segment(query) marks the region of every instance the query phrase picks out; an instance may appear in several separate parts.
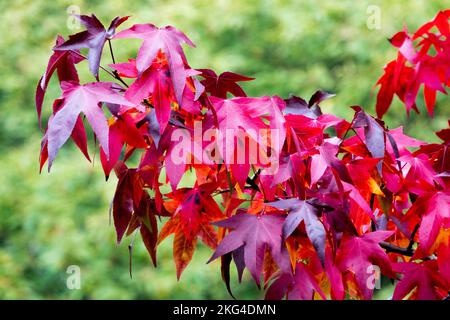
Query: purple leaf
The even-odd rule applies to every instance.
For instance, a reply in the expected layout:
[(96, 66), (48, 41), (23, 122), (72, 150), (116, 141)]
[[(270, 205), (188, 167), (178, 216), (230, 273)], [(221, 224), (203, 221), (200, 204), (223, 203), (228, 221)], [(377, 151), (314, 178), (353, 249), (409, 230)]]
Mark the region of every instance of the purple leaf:
[(281, 274), (272, 284), (269, 288), (266, 293), (265, 299), (270, 300), (281, 300), (285, 295), (288, 299), (295, 300), (312, 300), (316, 291), (325, 301), (326, 297), (310, 270), (302, 262), (298, 262), (296, 268), (295, 274), (287, 273)]
[(246, 266), (259, 287), (260, 281), (260, 277), (262, 270), (264, 257), (266, 249), (269, 249), (274, 260), (281, 270), (290, 270), (290, 264), (287, 252), (283, 246), (282, 235), (282, 227), (284, 220), (283, 216), (274, 214), (254, 215), (243, 213), (221, 221), (217, 222), (213, 224), (221, 227), (233, 229), (222, 241), (209, 261), (213, 261), (217, 258), (230, 252), (233, 252), (243, 246), (245, 267)]
[(321, 261), (324, 262), (326, 233), (325, 229), (319, 218), (319, 213), (316, 207), (306, 201), (304, 201), (297, 199), (287, 199), (285, 200), (281, 200), (269, 203), (267, 205), (280, 209), (289, 211), (289, 213), (283, 224), (283, 238), (285, 239), (292, 234), (303, 220), (308, 237), (316, 250)]
[[(365, 112), (359, 107), (353, 107), (356, 112), (353, 124), (353, 128), (364, 128), (365, 142), (367, 147), (371, 154), (373, 158), (384, 158), (385, 148), (386, 150), (385, 139), (385, 131), (382, 125), (379, 124), (375, 119)], [(377, 166), (380, 173), (381, 173), (381, 161)]]
[(120, 18), (116, 17), (106, 31), (103, 25), (93, 13), (91, 16), (83, 15), (75, 15), (86, 28), (85, 31), (69, 36), (69, 40), (57, 46), (53, 49), (57, 51), (78, 50), (84, 48), (88, 48), (89, 50), (88, 58), (89, 62), (89, 68), (91, 72), (96, 78), (98, 81), (98, 74), (102, 52), (105, 42), (113, 36), (117, 27), (129, 18), (127, 17)]

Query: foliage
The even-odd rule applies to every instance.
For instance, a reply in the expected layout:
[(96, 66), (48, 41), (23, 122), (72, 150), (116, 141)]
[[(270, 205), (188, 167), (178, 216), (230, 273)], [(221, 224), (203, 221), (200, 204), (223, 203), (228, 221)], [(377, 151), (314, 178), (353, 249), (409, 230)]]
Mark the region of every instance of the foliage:
[[(185, 34), (171, 26), (159, 28), (152, 24), (137, 24), (114, 35), (115, 27), (127, 18), (115, 18), (107, 32), (96, 16), (78, 16), (88, 29), (71, 37), (65, 43), (58, 39), (46, 72), (39, 82), (36, 94), (38, 117), (49, 78), (57, 70), (62, 94), (55, 102), (41, 146), (41, 168), (48, 159), (48, 170), (59, 149), (70, 136), (88, 159), (86, 134), (81, 113), (86, 117), (99, 144), (102, 165), (106, 179), (113, 168), (119, 179), (111, 208), (118, 240), (139, 232), (155, 266), (157, 246), (169, 235), (174, 233), (173, 252), (178, 279), (191, 260), (199, 239), (215, 251), (210, 261), (221, 257), (221, 272), (230, 294), (230, 262), (234, 261), (240, 279), (246, 267), (259, 287), (262, 275), (268, 298), (372, 298), (370, 267), (377, 266), (384, 276), (395, 279), (404, 274), (394, 291), (394, 298), (444, 299), (450, 289), (448, 230), (450, 226), (449, 208), (450, 200), (448, 162), (449, 128), (436, 133), (443, 143), (426, 143), (406, 136), (400, 128), (388, 129), (382, 120), (371, 116), (360, 107), (353, 106), (354, 116), (350, 122), (331, 114), (323, 113), (319, 104), (333, 95), (318, 90), (308, 102), (295, 96), (283, 100), (279, 96), (248, 97), (236, 82), (251, 79), (231, 72), (217, 76), (215, 72), (191, 68), (180, 44), (195, 45)], [(414, 109), (418, 88), (424, 84), (426, 106), (431, 114), (434, 107), (437, 89), (444, 92), (450, 76), (446, 70), (450, 59), (448, 31), (450, 27), (448, 11), (441, 11), (433, 21), (420, 28), (412, 38), (404, 31), (390, 40), (399, 50), (398, 59), (386, 67), (377, 101), (377, 112), (380, 117), (388, 110), (395, 92), (406, 105), (407, 110)], [(111, 44), (123, 38), (138, 38), (143, 40), (136, 57), (129, 57), (127, 62), (116, 63)], [(88, 63), (97, 82), (81, 84), (75, 66), (84, 55), (75, 50), (89, 47)], [(99, 56), (107, 42), (113, 63), (110, 70), (99, 64)], [(116, 83), (99, 81), (99, 65)], [(195, 181), (187, 187), (178, 187), (183, 176), (195, 176)], [(167, 217), (159, 232), (157, 220)], [(426, 54), (431, 46), (437, 51), (437, 55)], [(413, 40), (418, 40), (420, 50), (417, 54)], [(228, 134), (244, 134), (230, 140)], [(237, 96), (228, 99), (227, 91)], [(242, 151), (246, 159), (238, 160)], [(107, 121), (105, 111), (111, 115)]]
[[(0, 2), (3, 18), (0, 22), (1, 30), (10, 30), (14, 25), (14, 32), (4, 32), (0, 40), (2, 85), (0, 91), (0, 173), (3, 182), (0, 189), (0, 298), (109, 299), (144, 298), (225, 299), (230, 298), (221, 281), (220, 258), (205, 266), (211, 254), (211, 250), (200, 241), (192, 260), (178, 281), (173, 261), (171, 235), (157, 247), (158, 268), (153, 268), (144, 244), (136, 238), (133, 251), (133, 279), (129, 277), (128, 237), (117, 247), (113, 223), (109, 224), (108, 209), (115, 190), (115, 174), (111, 174), (109, 183), (104, 182), (99, 155), (90, 153), (92, 164), (84, 161), (75, 144), (70, 141), (59, 152), (49, 177), (46, 171), (39, 174), (38, 152), (42, 134), (36, 120), (34, 89), (47, 64), (57, 34), (67, 35), (83, 31), (68, 14), (68, 7), (78, 6), (82, 12), (96, 12), (100, 21), (109, 22), (110, 18), (126, 13), (132, 15), (121, 28), (152, 20), (157, 25), (171, 24), (186, 32), (197, 45), (195, 50), (185, 45), (184, 50), (192, 66), (213, 69), (219, 74), (227, 70), (253, 77), (256, 81), (238, 83), (250, 97), (266, 94), (287, 97), (290, 93), (307, 97), (317, 88), (338, 93), (335, 97), (321, 102), (322, 111), (350, 119), (354, 111), (346, 106), (357, 104), (374, 114), (377, 91), (372, 89), (382, 72), (382, 66), (397, 56), (388, 40), (406, 24), (411, 32), (418, 29), (426, 17), (430, 17), (449, 6), (441, 0), (395, 1), (380, 0), (372, 1), (293, 1), (279, 0), (219, 1), (139, 0), (133, 1), (115, 0), (113, 6), (109, 2), (77, 0), (20, 0), (12, 2)], [(446, 95), (438, 94), (433, 118), (424, 116), (427, 111), (419, 91), (418, 108), (421, 114), (412, 111), (408, 117), (400, 100), (395, 97), (390, 111), (382, 118), (393, 128), (402, 125), (405, 134), (427, 141), (440, 142), (433, 132), (447, 125), (449, 102)], [(231, 285), (235, 296), (240, 299), (259, 298), (265, 293), (254, 284), (249, 272), (243, 272), (242, 285), (236, 285), (236, 269), (231, 267)], [(117, 61), (126, 61), (126, 57), (135, 55), (140, 42), (136, 39), (113, 46)], [(81, 268), (81, 290), (69, 290), (66, 286), (66, 268), (73, 263)], [(43, 124), (47, 122), (51, 103), (61, 93), (54, 77), (50, 82), (42, 115)], [(377, 5), (381, 10), (381, 29), (370, 29), (366, 27), (368, 5)], [(380, 290), (375, 290), (374, 299), (383, 299), (392, 296), (392, 282), (383, 277)], [(95, 81), (85, 60), (79, 68), (79, 77), (87, 82)], [(112, 64), (107, 46), (102, 55), (102, 64)], [(190, 177), (183, 177), (181, 186), (189, 186)], [(100, 71), (101, 80), (106, 80), (110, 77)], [(90, 150), (93, 141), (87, 129)]]

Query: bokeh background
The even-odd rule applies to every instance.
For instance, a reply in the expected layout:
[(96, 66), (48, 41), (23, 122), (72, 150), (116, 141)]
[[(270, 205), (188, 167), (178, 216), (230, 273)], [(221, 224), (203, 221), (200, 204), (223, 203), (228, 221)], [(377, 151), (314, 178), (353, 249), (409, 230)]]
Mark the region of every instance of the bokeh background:
[[(218, 263), (205, 264), (211, 252), (201, 245), (178, 283), (171, 254), (172, 237), (166, 240), (158, 251), (159, 267), (152, 266), (142, 243), (135, 242), (133, 280), (128, 275), (128, 240), (116, 246), (113, 226), (109, 225), (108, 209), (116, 181), (105, 182), (97, 158), (92, 166), (69, 142), (60, 152), (50, 174), (38, 172), (38, 158), (41, 134), (37, 123), (34, 102), (35, 85), (46, 66), (57, 32), (65, 36), (81, 30), (69, 30), (67, 8), (76, 4), (84, 14), (94, 13), (106, 24), (117, 15), (132, 15), (123, 27), (138, 23), (152, 22), (158, 25), (173, 25), (182, 30), (197, 44), (197, 48), (186, 50), (192, 68), (211, 68), (219, 72), (232, 71), (255, 77), (255, 81), (244, 84), (249, 95), (279, 95), (285, 98), (291, 93), (308, 98), (318, 88), (334, 92), (338, 95), (323, 105), (324, 110), (349, 118), (352, 114), (349, 106), (358, 104), (373, 112), (375, 99), (373, 88), (385, 63), (394, 58), (396, 53), (386, 40), (406, 24), (412, 30), (434, 17), (438, 10), (450, 7), (450, 1), (438, 0), (304, 1), (252, 1), (208, 0), (186, 1), (160, 0), (88, 1), (66, 0), (19, 0), (0, 2), (0, 197), (0, 298), (19, 299), (126, 299), (133, 298), (154, 299), (229, 298), (221, 279)], [(423, 102), (418, 102), (423, 114), (407, 117), (403, 108), (397, 101), (384, 119), (392, 127), (403, 125), (407, 133), (422, 140), (437, 141), (432, 131), (445, 127), (449, 114), (449, 99), (441, 95), (438, 99), (436, 116), (430, 120), (424, 113)], [(262, 294), (246, 275), (243, 284), (231, 283), (238, 298), (261, 298)], [(66, 288), (67, 268), (77, 264), (81, 270), (81, 290), (70, 290)], [(120, 61), (135, 55), (139, 40), (116, 44), (116, 59)], [(371, 30), (366, 26), (368, 5), (377, 5), (381, 11), (381, 28)], [(52, 81), (45, 103), (45, 116), (49, 116), (51, 101), (59, 94), (57, 84)], [(80, 64), (82, 76), (91, 81), (86, 65)], [(389, 288), (377, 293), (376, 298), (389, 297)], [(111, 63), (109, 55), (105, 51), (103, 64)]]

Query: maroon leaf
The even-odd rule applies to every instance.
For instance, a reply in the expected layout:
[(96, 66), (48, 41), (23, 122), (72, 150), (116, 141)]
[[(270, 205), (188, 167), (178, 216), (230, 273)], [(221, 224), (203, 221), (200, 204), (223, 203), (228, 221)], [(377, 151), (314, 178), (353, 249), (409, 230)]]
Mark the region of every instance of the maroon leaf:
[[(45, 93), (50, 79), (56, 70), (60, 82), (67, 81), (73, 81), (78, 83), (79, 81), (78, 75), (75, 66), (75, 64), (85, 59), (75, 52), (71, 51), (55, 51), (49, 60), (45, 73), (40, 79), (37, 86), (35, 98), (39, 124), (41, 127), (41, 111)], [(64, 42), (64, 38), (58, 34), (56, 45), (59, 45)]]
[(141, 218), (142, 222), (140, 229), (140, 233), (143, 240), (145, 246), (150, 256), (154, 266), (157, 266), (156, 254), (156, 250), (158, 237), (158, 229), (157, 222), (155, 214), (157, 213), (154, 202), (150, 198), (145, 192), (138, 207), (135, 213), (137, 215)]
[(218, 76), (213, 70), (207, 69), (196, 69), (201, 72), (201, 76), (205, 79), (200, 82), (204, 85), (206, 91), (210, 93), (213, 96), (225, 99), (227, 98), (227, 92), (231, 93), (234, 97), (245, 97), (247, 96), (244, 91), (236, 82), (249, 81), (254, 80), (254, 78), (249, 77), (238, 74), (231, 72), (224, 72)]
[[(365, 143), (373, 158), (384, 158), (385, 148), (386, 148), (385, 141), (385, 131), (383, 127), (372, 117), (366, 113), (359, 107), (354, 107), (355, 112), (356, 111), (354, 120), (353, 125), (354, 128), (364, 128)], [(381, 172), (381, 163), (379, 163), (378, 166), (379, 171)]]
[[(141, 208), (139, 208), (142, 198), (143, 191), (141, 182), (136, 169), (129, 169), (121, 162), (115, 169), (119, 179), (113, 199), (112, 206), (112, 211), (117, 237), (117, 241), (119, 244), (131, 220), (135, 208), (137, 208), (137, 213), (142, 215), (145, 219), (145, 212), (149, 204), (143, 203)], [(149, 222), (148, 227), (151, 227), (152, 222)]]
[(312, 300), (316, 292), (325, 300), (326, 298), (325, 294), (324, 294), (310, 270), (302, 262), (298, 262), (296, 268), (295, 274), (285, 273), (280, 275), (271, 285), (267, 291), (265, 298), (269, 300), (281, 300), (285, 295), (289, 301), (289, 299), (296, 300)]

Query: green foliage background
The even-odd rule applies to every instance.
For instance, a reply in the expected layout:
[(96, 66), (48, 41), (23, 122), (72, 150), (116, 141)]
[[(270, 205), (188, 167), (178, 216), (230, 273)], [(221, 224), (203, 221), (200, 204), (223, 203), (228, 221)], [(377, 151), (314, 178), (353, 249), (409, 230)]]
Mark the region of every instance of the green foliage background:
[[(211, 252), (202, 246), (177, 284), (171, 253), (171, 238), (165, 241), (158, 252), (159, 267), (153, 268), (141, 242), (135, 241), (133, 280), (128, 275), (128, 239), (119, 246), (115, 244), (113, 227), (109, 224), (108, 209), (116, 181), (105, 182), (96, 157), (93, 166), (69, 142), (59, 154), (51, 174), (38, 174), (38, 157), (41, 134), (38, 128), (34, 106), (34, 92), (36, 83), (46, 66), (57, 32), (65, 36), (78, 31), (67, 28), (67, 8), (71, 5), (78, 5), (83, 13), (95, 13), (106, 24), (117, 15), (133, 15), (124, 27), (137, 23), (153, 22), (158, 25), (171, 24), (184, 31), (197, 44), (197, 48), (187, 50), (188, 58), (193, 68), (211, 68), (221, 72), (229, 70), (256, 77), (255, 81), (244, 84), (250, 95), (278, 95), (286, 97), (291, 93), (308, 98), (318, 87), (338, 94), (323, 106), (324, 110), (349, 118), (352, 113), (347, 107), (358, 104), (373, 112), (374, 104), (373, 86), (382, 72), (383, 65), (395, 56), (395, 51), (386, 40), (406, 24), (412, 30), (432, 18), (438, 10), (450, 7), (450, 2), (441, 0), (401, 1), (382, 0), (362, 1), (234, 1), (218, 0), (175, 1), (171, 0), (145, 1), (18, 0), (1, 2), (0, 39), (0, 298), (18, 299), (55, 298), (59, 299), (198, 298), (229, 298), (221, 281), (219, 263), (205, 264)], [(429, 119), (424, 113), (407, 118), (402, 106), (397, 103), (389, 112), (385, 120), (391, 127), (403, 125), (409, 134), (428, 141), (438, 141), (431, 131), (444, 127), (449, 116), (449, 99), (441, 95), (438, 100), (437, 113), (434, 119)], [(246, 276), (243, 285), (232, 284), (239, 298), (258, 298), (263, 295)], [(81, 290), (69, 290), (66, 286), (68, 265), (78, 265), (81, 269)], [(371, 30), (366, 26), (368, 5), (378, 5), (381, 11), (381, 30)], [(139, 41), (114, 43), (117, 51), (116, 58), (121, 61), (135, 54)], [(57, 85), (53, 82), (45, 103), (45, 113), (48, 118), (52, 98), (59, 95)], [(83, 78), (92, 81), (85, 65), (81, 64)], [(105, 53), (103, 64), (111, 63), (109, 56)], [(390, 292), (383, 291), (377, 297), (386, 298)]]

